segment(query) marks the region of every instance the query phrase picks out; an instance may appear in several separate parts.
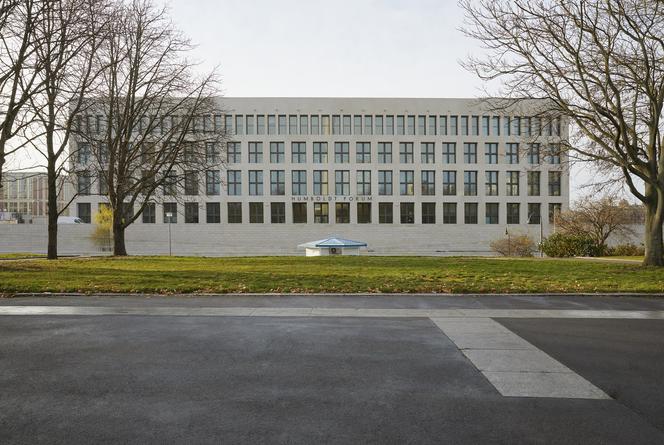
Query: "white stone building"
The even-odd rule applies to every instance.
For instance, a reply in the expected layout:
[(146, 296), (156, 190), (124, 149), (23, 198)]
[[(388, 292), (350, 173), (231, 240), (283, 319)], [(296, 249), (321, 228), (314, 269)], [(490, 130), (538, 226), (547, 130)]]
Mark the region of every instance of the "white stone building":
[[(174, 213), (171, 235), (174, 253), (208, 255), (297, 253), (296, 246), (311, 239), (322, 239), (332, 233), (368, 242), (372, 253), (439, 255), (488, 254), (490, 241), (509, 233), (529, 233), (537, 242), (541, 228), (545, 237), (553, 228), (553, 213), (569, 206), (569, 177), (566, 155), (559, 150), (560, 141), (567, 137), (567, 124), (559, 119), (535, 115), (537, 102), (498, 113), (476, 99), (322, 98), (222, 98), (227, 114), (209, 119), (232, 135), (226, 147), (209, 147), (208, 156), (225, 155), (225, 168), (191, 174), (177, 199), (161, 195), (127, 231), (128, 253), (165, 253), (166, 213)], [(82, 174), (79, 186), (81, 193), (74, 201), (72, 213), (88, 222), (105, 198), (92, 180)], [(87, 165), (75, 166), (82, 171)]]

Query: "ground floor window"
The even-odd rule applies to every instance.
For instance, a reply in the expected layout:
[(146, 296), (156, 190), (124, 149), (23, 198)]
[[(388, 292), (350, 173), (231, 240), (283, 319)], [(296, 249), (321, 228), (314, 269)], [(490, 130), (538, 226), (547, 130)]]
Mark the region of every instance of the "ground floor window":
[(422, 203), (422, 224), (436, 224), (436, 211), (435, 207), (436, 207), (435, 203)]
[(163, 204), (163, 223), (177, 223), (177, 203), (172, 202), (168, 202)]
[(414, 224), (414, 203), (400, 203), (400, 218), (401, 224)]
[(379, 203), (379, 223), (384, 224), (393, 224), (393, 203)]
[(228, 216), (228, 223), (242, 223), (242, 203), (238, 202), (227, 202)]
[(206, 203), (206, 223), (221, 223), (220, 207), (220, 203), (216, 202), (211, 203)]
[(371, 217), (371, 203), (357, 203), (357, 223), (364, 224), (371, 223), (372, 218)]
[(154, 203), (147, 203), (144, 208), (142, 214), (142, 222), (148, 224), (157, 222), (156, 221), (156, 207)]
[(279, 202), (272, 202), (271, 205), (271, 223), (286, 223), (285, 210), (285, 203)]
[(486, 203), (485, 212), (485, 224), (499, 224), (499, 203)]
[(457, 203), (443, 203), (443, 224), (457, 224)]
[(478, 224), (478, 203), (464, 203), (464, 224)]
[(199, 210), (198, 203), (192, 202), (186, 202), (185, 205), (185, 223), (199, 223)]
[(314, 223), (329, 223), (329, 203), (314, 203)]
[(263, 202), (249, 202), (249, 223), (263, 223), (264, 221)]
[(91, 223), (91, 204), (89, 203), (78, 203), (77, 205), (77, 209), (78, 217), (85, 223)]
[(335, 203), (335, 223), (350, 223), (350, 203)]
[(541, 207), (540, 203), (528, 203), (528, 219), (527, 224), (540, 224), (541, 220)]
[(293, 213), (293, 223), (307, 223), (307, 203), (293, 203), (292, 207)]
[(506, 203), (507, 215), (507, 224), (520, 224), (520, 207), (519, 203)]

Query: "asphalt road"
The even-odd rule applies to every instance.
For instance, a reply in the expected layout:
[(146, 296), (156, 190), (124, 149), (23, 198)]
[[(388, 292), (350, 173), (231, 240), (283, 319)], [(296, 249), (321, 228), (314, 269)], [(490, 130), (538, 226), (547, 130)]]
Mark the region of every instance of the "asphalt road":
[(633, 444), (664, 443), (662, 377), (664, 320), (498, 320), (617, 399), (614, 400), (503, 397), (429, 318), (123, 316), (0, 316), (0, 443), (468, 443), (536, 443)]

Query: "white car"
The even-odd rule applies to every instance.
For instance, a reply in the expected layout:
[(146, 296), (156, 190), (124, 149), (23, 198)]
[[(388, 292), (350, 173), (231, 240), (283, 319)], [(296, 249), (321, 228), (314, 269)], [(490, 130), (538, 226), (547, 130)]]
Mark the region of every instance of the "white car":
[(58, 216), (57, 224), (83, 224), (83, 222), (79, 217), (67, 216), (60, 216), (59, 218)]

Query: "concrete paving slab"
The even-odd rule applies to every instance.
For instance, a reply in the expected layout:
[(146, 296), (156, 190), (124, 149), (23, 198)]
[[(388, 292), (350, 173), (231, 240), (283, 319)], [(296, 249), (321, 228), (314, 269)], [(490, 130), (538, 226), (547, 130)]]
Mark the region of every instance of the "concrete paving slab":
[(432, 318), (432, 321), (442, 330), (447, 334), (462, 334), (466, 333), (471, 334), (504, 334), (511, 333), (511, 331), (495, 321), (489, 318), (475, 318), (462, 317), (458, 318)]
[(503, 396), (512, 397), (570, 398), (587, 399), (611, 399), (604, 392), (577, 374), (573, 373), (539, 372), (499, 372), (483, 371), (482, 373)]
[(445, 334), (456, 344), (458, 348), (463, 350), (467, 349), (496, 350), (533, 350), (537, 348), (513, 333), (457, 333), (444, 330)]
[(499, 372), (571, 372), (571, 370), (541, 351), (537, 350), (488, 350), (471, 349), (462, 351), (480, 371)]

